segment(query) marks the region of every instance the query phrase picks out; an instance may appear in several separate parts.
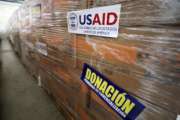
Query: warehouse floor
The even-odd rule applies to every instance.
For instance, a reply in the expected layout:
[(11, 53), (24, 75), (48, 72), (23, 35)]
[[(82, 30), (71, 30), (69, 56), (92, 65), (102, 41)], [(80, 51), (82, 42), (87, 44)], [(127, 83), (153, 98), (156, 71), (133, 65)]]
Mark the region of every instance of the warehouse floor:
[(64, 120), (63, 116), (60, 113), (57, 109), (53, 102), (47, 94), (39, 87), (38, 86), (36, 82), (28, 73), (17, 57), (14, 53), (11, 47), (11, 46), (7, 40), (3, 40), (1, 44), (1, 57), (2, 61), (0, 72), (1, 76), (0, 74), (1, 79), (0, 80), (1, 102), (1, 107), (0, 105), (2, 115), (1, 116), (0, 120)]

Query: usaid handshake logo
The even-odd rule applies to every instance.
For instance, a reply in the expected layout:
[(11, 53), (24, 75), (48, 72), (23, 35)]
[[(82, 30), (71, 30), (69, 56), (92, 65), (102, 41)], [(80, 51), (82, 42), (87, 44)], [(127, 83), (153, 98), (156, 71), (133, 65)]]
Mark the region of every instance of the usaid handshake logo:
[(78, 26), (78, 15), (77, 17), (76, 13), (70, 13), (69, 16), (69, 20), (68, 18), (69, 22), (69, 28), (72, 30), (77, 30)]

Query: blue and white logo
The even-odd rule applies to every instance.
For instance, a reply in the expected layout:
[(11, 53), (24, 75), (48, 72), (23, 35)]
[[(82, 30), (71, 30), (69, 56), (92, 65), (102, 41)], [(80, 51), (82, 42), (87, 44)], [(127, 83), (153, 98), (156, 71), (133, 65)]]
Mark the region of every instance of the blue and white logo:
[(78, 26), (78, 18), (76, 14), (74, 13), (70, 13), (69, 16), (69, 20), (68, 18), (69, 22), (68, 21), (69, 25), (69, 28), (72, 30), (77, 30)]

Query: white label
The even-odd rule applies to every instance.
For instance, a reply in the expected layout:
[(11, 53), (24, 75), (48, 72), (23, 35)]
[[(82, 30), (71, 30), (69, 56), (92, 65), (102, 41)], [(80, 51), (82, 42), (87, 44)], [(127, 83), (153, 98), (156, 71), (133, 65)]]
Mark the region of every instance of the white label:
[(178, 115), (176, 120), (180, 120), (180, 115)]
[(38, 86), (41, 87), (42, 86), (41, 77), (39, 74), (38, 79)]
[(41, 16), (41, 4), (38, 4), (34, 6), (31, 8), (31, 14), (33, 18), (40, 18)]
[(36, 50), (40, 53), (46, 56), (48, 55), (47, 48), (47, 44), (40, 42), (36, 42)]
[(104, 7), (100, 7), (96, 8), (88, 9), (77, 11), (68, 12), (67, 16), (68, 26), (68, 32), (72, 33), (83, 34), (100, 36), (109, 37), (114, 37), (114, 38), (118, 37), (119, 21), (120, 18), (121, 4), (117, 4), (117, 5), (108, 6)]

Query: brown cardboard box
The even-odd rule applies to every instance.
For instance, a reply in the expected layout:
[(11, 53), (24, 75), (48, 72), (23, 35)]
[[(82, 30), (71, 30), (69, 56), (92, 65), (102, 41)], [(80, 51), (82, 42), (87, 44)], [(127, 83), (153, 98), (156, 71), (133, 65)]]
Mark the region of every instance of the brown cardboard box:
[[(179, 96), (180, 88), (179, 62), (180, 32), (179, 25), (180, 21), (180, 17), (178, 13), (180, 9), (180, 2), (177, 0), (121, 0), (36, 0), (30, 1), (27, 0), (18, 11), (22, 11), (18, 13), (20, 18), (17, 22), (22, 24), (19, 26), (10, 24), (13, 28), (10, 33), (16, 34), (14, 30), (19, 31), (21, 45), (22, 49), (22, 60), (26, 65), (29, 70), (34, 72), (35, 76), (41, 76), (43, 88), (52, 94), (57, 104), (64, 112), (67, 119), (88, 120), (99, 120), (103, 119), (108, 120), (122, 119), (110, 108), (91, 90), (80, 80), (83, 64), (87, 63), (109, 78), (113, 82), (120, 87), (125, 89), (130, 94), (143, 103), (146, 107), (137, 119), (142, 120), (174, 120), (180, 111), (180, 94)], [(114, 4), (122, 4), (119, 33), (118, 38), (109, 38), (93, 36), (70, 34), (67, 29), (67, 12), (70, 11), (89, 8), (110, 5)], [(41, 42), (47, 45), (47, 56), (37, 52), (36, 47), (36, 42)], [(35, 6), (40, 4), (41, 6), (40, 12), (36, 12), (40, 14), (40, 17), (34, 16), (29, 12)]]

